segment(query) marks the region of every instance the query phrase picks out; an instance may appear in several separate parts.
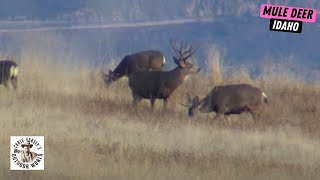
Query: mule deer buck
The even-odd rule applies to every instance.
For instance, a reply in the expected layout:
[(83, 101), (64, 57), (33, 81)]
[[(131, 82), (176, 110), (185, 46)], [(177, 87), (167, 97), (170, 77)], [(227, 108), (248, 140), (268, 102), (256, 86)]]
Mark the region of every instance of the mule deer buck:
[(103, 74), (103, 78), (106, 84), (108, 85), (124, 76), (128, 76), (132, 73), (138, 71), (161, 71), (163, 66), (166, 62), (164, 54), (162, 52), (154, 50), (149, 50), (145, 51), (142, 51), (134, 53), (135, 54), (126, 55), (119, 64), (114, 70), (115, 71), (109, 70), (108, 74), (104, 73)]
[(188, 114), (191, 118), (194, 114), (194, 110), (198, 110), (203, 113), (217, 112), (215, 119), (221, 116), (225, 115), (236, 114), (240, 114), (244, 112), (250, 112), (253, 118), (254, 118), (258, 115), (258, 111), (262, 104), (267, 102), (267, 98), (266, 94), (259, 89), (248, 84), (231, 84), (233, 85), (218, 86), (214, 87), (211, 91), (205, 98), (200, 101), (198, 96), (196, 96), (192, 99), (188, 94), (189, 105)]
[(18, 66), (14, 61), (8, 60), (1, 60), (0, 63), (0, 84), (3, 84), (8, 90), (9, 88), (9, 83), (10, 81), (14, 89), (16, 89), (18, 84), (17, 82), (18, 72)]
[(143, 99), (150, 99), (151, 108), (154, 109), (154, 104), (156, 99), (163, 99), (163, 111), (166, 111), (166, 105), (169, 98), (179, 85), (181, 85), (188, 75), (198, 73), (200, 69), (191, 63), (186, 61), (197, 51), (193, 49), (192, 46), (188, 47), (187, 44), (183, 45), (182, 41), (180, 45), (180, 49), (179, 51), (171, 39), (170, 43), (174, 51), (177, 56), (173, 56), (173, 59), (177, 67), (170, 71), (143, 71), (145, 72), (140, 71), (133, 73), (129, 76), (129, 85), (132, 92), (133, 100), (133, 105), (135, 106)]

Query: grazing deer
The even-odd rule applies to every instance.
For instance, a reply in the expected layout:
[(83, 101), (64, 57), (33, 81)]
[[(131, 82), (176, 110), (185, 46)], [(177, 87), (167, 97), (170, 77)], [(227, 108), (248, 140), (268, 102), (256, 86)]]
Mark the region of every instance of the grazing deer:
[(163, 99), (163, 111), (166, 111), (166, 106), (168, 99), (175, 90), (175, 89), (180, 86), (189, 74), (198, 73), (201, 69), (187, 61), (195, 52), (197, 50), (193, 50), (192, 46), (188, 47), (181, 42), (180, 47), (180, 51), (176, 48), (172, 41), (170, 41), (172, 47), (177, 56), (173, 56), (173, 59), (177, 67), (170, 71), (143, 71), (145, 72), (140, 71), (133, 73), (129, 76), (129, 85), (131, 89), (133, 98), (133, 105), (137, 105), (142, 99), (150, 99), (151, 108), (154, 109), (154, 104), (156, 99)]
[(109, 74), (103, 73), (103, 78), (106, 84), (108, 85), (124, 76), (128, 76), (132, 73), (138, 71), (161, 71), (166, 61), (163, 53), (159, 51), (153, 50), (146, 50), (148, 51), (143, 51), (128, 55), (125, 56), (119, 64), (114, 70), (115, 71), (109, 70)]
[(211, 91), (203, 100), (199, 101), (199, 97), (195, 96), (192, 100), (188, 94), (189, 105), (188, 114), (190, 117), (194, 115), (194, 111), (197, 110), (204, 113), (217, 112), (215, 119), (223, 115), (238, 114), (245, 112), (249, 112), (254, 117), (258, 115), (258, 109), (263, 102), (267, 104), (267, 98), (266, 94), (259, 89), (248, 84), (231, 84), (233, 85), (218, 86), (214, 87)]
[(8, 90), (9, 86), (9, 80), (11, 83), (15, 90), (16, 89), (18, 84), (17, 82), (18, 72), (18, 66), (15, 62), (8, 60), (4, 60), (0, 61), (0, 84), (3, 84)]

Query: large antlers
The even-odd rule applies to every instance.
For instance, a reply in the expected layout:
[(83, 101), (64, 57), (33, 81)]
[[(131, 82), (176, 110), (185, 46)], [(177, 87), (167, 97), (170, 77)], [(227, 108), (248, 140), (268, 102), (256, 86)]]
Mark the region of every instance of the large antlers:
[(191, 57), (196, 51), (198, 49), (193, 49), (192, 45), (191, 45), (188, 47), (187, 43), (184, 44), (181, 40), (180, 45), (179, 51), (176, 47), (175, 44), (171, 38), (170, 43), (174, 51), (179, 58), (179, 59), (184, 61)]

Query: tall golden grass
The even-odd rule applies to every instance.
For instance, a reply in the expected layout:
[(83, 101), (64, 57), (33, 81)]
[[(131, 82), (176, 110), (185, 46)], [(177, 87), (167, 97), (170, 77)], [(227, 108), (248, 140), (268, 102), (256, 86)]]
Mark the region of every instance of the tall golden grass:
[[(309, 84), (296, 81), (284, 75), (251, 79), (244, 69), (237, 77), (225, 77), (218, 58), (209, 58), (213, 68), (213, 76), (194, 76), (178, 88), (170, 100), (168, 113), (161, 113), (162, 103), (157, 100), (155, 112), (151, 113), (148, 101), (140, 103), (137, 111), (131, 107), (131, 93), (127, 83), (127, 78), (123, 78), (106, 89), (98, 71), (83, 67), (70, 68), (47, 57), (36, 56), (32, 54), (24, 54), (18, 61), (23, 70), (19, 80), (19, 90), (13, 91), (0, 87), (0, 144), (0, 179), (150, 179), (291, 179), (316, 179), (320, 177), (320, 88), (319, 83)], [(197, 114), (195, 118), (189, 119), (185, 108), (178, 103), (186, 103), (186, 93), (203, 97), (216, 85), (241, 82), (249, 83), (261, 88), (269, 96), (269, 104), (265, 106), (263, 114), (255, 125), (249, 114), (233, 115), (228, 118), (228, 123), (216, 121), (212, 122), (214, 114)], [(45, 171), (9, 171), (9, 143), (10, 137), (20, 135), (45, 135)]]

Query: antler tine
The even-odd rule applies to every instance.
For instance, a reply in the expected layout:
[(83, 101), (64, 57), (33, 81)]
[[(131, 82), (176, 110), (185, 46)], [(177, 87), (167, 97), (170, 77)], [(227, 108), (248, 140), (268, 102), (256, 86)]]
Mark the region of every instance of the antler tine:
[(186, 55), (188, 56), (183, 59), (185, 60), (191, 57), (198, 49), (199, 48), (197, 48), (193, 50), (192, 49), (192, 44), (187, 52), (190, 54)]
[(177, 56), (178, 55), (181, 59), (182, 57), (181, 52), (181, 48), (180, 51), (177, 50), (172, 39), (171, 38), (170, 43), (173, 49)]
[(192, 49), (192, 44), (189, 49), (187, 46), (187, 44), (185, 44), (185, 48), (183, 49), (185, 49), (183, 55), (186, 55), (190, 53)]
[(183, 60), (188, 59), (184, 57), (189, 54), (191, 49), (192, 49), (192, 45), (188, 50), (188, 43), (186, 42), (185, 41), (184, 45), (180, 45), (183, 47), (183, 51), (181, 52), (181, 56)]
[(176, 54), (177, 55), (178, 55), (180, 59), (184, 61), (190, 57), (195, 53), (198, 48), (197, 49), (193, 49), (193, 47), (191, 44), (189, 48), (188, 46), (188, 43), (186, 42), (181, 41), (180, 44), (179, 51), (177, 48), (174, 43), (172, 39), (170, 41), (171, 45), (174, 50)]
[(185, 44), (184, 50), (185, 48), (184, 53), (184, 55), (188, 53), (189, 50), (187, 49), (188, 47), (187, 41)]
[(180, 46), (180, 52), (181, 58), (182, 60), (187, 59), (185, 57), (190, 51), (190, 49), (188, 49), (188, 43), (186, 42), (181, 41)]
[(182, 55), (184, 58), (185, 59), (187, 58), (185, 56), (187, 55), (188, 58), (191, 53), (191, 55), (195, 52), (192, 51), (193, 47), (191, 44), (188, 48), (188, 44), (186, 42), (184, 45), (184, 49)]
[(184, 53), (186, 50), (186, 43), (182, 41), (181, 42), (181, 50), (182, 48), (181, 54), (185, 54)]
[(183, 57), (183, 52), (182, 54), (183, 48), (182, 50), (183, 46), (183, 41), (181, 41), (180, 44), (180, 49), (179, 53), (181, 57), (182, 59)]

